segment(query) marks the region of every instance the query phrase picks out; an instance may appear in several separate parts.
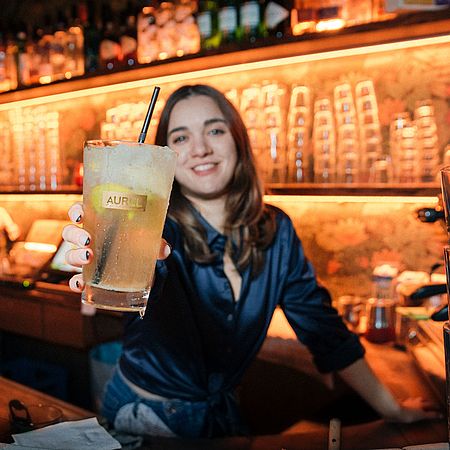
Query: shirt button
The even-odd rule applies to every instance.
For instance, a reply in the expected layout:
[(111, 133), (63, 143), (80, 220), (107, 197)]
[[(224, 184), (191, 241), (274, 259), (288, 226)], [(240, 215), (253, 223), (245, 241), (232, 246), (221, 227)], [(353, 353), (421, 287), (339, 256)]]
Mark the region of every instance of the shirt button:
[(227, 317), (227, 321), (231, 322), (232, 321), (234, 317), (233, 314), (228, 314)]

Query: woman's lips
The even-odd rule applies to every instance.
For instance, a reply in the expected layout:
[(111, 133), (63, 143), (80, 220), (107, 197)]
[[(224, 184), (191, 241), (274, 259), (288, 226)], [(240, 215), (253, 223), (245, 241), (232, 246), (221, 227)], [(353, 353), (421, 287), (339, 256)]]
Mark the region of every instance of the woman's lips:
[(217, 163), (203, 163), (205, 164), (200, 164), (192, 168), (192, 169), (196, 175), (200, 175), (200, 176), (209, 174), (216, 170), (217, 166)]

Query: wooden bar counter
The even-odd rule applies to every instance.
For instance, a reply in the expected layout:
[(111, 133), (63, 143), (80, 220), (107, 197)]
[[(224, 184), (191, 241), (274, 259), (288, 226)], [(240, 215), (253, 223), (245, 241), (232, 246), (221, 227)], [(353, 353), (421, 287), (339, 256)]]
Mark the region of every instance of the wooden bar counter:
[[(328, 426), (302, 421), (280, 434), (208, 440), (194, 440), (155, 438), (146, 439), (141, 449), (207, 450), (236, 449), (255, 450), (273, 450), (277, 449), (302, 450), (319, 450), (328, 448)], [(341, 435), (341, 450), (353, 449), (400, 448), (407, 446), (448, 441), (446, 420), (429, 421), (408, 425), (387, 423), (381, 419), (362, 424), (343, 427)], [(368, 360), (373, 369), (391, 389), (397, 398), (401, 399), (411, 396), (421, 396), (438, 401), (418, 371), (408, 354), (389, 345), (376, 345), (365, 342)], [(8, 407), (9, 400), (16, 398), (27, 404), (45, 403), (55, 405), (63, 411), (64, 420), (73, 420), (92, 417), (93, 413), (0, 377), (0, 435), (4, 443), (9, 434)]]

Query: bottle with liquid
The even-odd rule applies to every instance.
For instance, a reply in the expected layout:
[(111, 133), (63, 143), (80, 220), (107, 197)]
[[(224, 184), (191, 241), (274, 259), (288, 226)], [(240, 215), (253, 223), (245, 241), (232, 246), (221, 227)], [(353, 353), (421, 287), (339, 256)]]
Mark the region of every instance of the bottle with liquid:
[(140, 12), (138, 13), (137, 24), (137, 56), (139, 64), (146, 64), (157, 60), (159, 52), (158, 31), (158, 27), (156, 23), (157, 9), (157, 3), (152, 1), (141, 5)]
[(110, 71), (118, 69), (121, 64), (121, 50), (120, 39), (118, 33), (118, 26), (114, 19), (114, 16), (111, 7), (107, 4), (102, 4), (102, 23), (104, 24), (103, 33), (99, 48), (100, 62), (100, 68), (104, 70)]
[(93, 0), (89, 0), (86, 2), (81, 2), (79, 11), (84, 34), (84, 64), (86, 73), (93, 73), (97, 71), (100, 65), (99, 60), (99, 53), (101, 38), (101, 21), (99, 20), (99, 16), (97, 12), (96, 4)]
[(58, 80), (64, 78), (65, 67), (66, 63), (66, 50), (67, 38), (66, 31), (68, 27), (64, 16), (61, 11), (59, 11), (52, 42), (51, 47), (50, 59), (52, 66), (53, 80)]
[(238, 39), (239, 15), (239, 11), (238, 2), (235, 0), (223, 0), (219, 2), (218, 24), (221, 37), (220, 38), (221, 45), (225, 45), (235, 43)]
[(291, 12), (294, 6), (292, 0), (278, 0), (276, 1), (268, 1), (265, 7), (264, 14), (264, 21), (269, 35), (278, 38), (284, 38), (292, 35), (291, 26)]
[[(81, 2), (78, 6), (74, 5), (73, 6), (70, 16), (67, 22), (69, 26), (66, 32), (66, 46), (65, 51), (66, 55), (65, 74), (65, 78), (70, 78), (73, 76), (80, 76), (84, 74), (84, 38), (83, 29), (81, 21), (81, 17), (86, 15), (86, 5)], [(84, 8), (84, 12), (80, 10)]]
[(265, 25), (263, 11), (263, 5), (261, 1), (255, 0), (247, 0), (242, 3), (240, 7), (240, 25), (242, 36), (242, 40), (251, 44), (254, 44), (257, 40), (267, 36), (267, 31)]
[(123, 67), (133, 67), (137, 62), (137, 31), (136, 18), (131, 1), (128, 1), (126, 9), (122, 11), (121, 18), (120, 41)]
[(201, 49), (211, 49), (219, 47), (220, 43), (220, 35), (218, 27), (218, 12), (219, 6), (217, 0), (200, 0), (197, 16), (197, 22), (199, 29), (201, 40)]
[(175, 14), (175, 5), (173, 1), (166, 1), (161, 2), (157, 10), (156, 18), (157, 30), (157, 39), (159, 46), (159, 50), (158, 59), (162, 60), (175, 57), (177, 55), (178, 41), (178, 35), (176, 27)]
[(19, 86), (26, 86), (31, 84), (30, 77), (30, 60), (29, 55), (27, 51), (27, 43), (28, 39), (25, 25), (22, 24), (18, 27), (16, 35), (17, 55), (17, 60), (18, 82)]
[(196, 13), (197, 5), (194, 0), (177, 0), (175, 3), (175, 12), (174, 16), (176, 24), (176, 28), (178, 36), (176, 53), (178, 57), (187, 54), (197, 53), (200, 49), (200, 34), (198, 26), (195, 20), (194, 14)]

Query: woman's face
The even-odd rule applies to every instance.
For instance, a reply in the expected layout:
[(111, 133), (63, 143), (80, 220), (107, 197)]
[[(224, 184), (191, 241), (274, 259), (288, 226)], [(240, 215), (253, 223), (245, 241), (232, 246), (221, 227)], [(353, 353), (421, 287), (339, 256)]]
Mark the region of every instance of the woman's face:
[(175, 177), (181, 188), (181, 192), (188, 197), (202, 199), (210, 199), (222, 196), (233, 175), (237, 161), (237, 152), (236, 145), (224, 116), (213, 99), (204, 95), (195, 95), (179, 101), (172, 110), (169, 121), (167, 141), (169, 146), (179, 154), (176, 168)]

